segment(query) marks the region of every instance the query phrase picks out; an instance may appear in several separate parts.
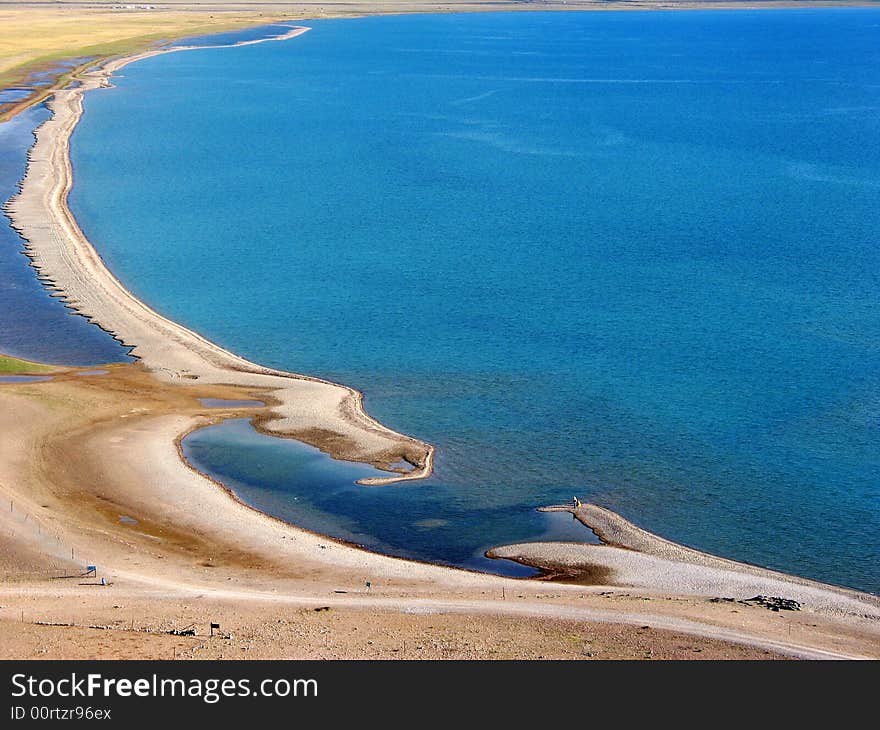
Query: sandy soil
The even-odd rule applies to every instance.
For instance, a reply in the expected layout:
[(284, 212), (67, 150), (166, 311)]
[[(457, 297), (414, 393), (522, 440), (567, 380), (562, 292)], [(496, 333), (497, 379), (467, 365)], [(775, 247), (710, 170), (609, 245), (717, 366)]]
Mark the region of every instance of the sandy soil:
[(824, 611), (858, 615), (880, 622), (880, 598), (856, 591), (837, 587), (712, 555), (669, 541), (640, 528), (613, 512), (593, 504), (581, 504), (577, 507), (567, 506), (545, 507), (541, 511), (568, 511), (599, 537), (604, 544), (540, 543), (517, 544), (491, 549), (490, 556), (510, 559), (576, 578), (583, 575), (601, 576), (602, 581), (624, 586), (658, 589), (674, 593), (724, 596), (742, 600), (762, 594), (792, 599)]
[[(435, 612), (411, 613), (339, 608), (266, 606), (245, 601), (207, 601), (194, 598), (157, 598), (134, 595), (73, 595), (64, 591), (54, 607), (48, 607), (44, 599), (34, 595), (13, 599), (0, 609), (0, 640), (5, 658), (138, 659), (147, 656), (159, 659), (646, 659), (774, 659), (782, 657), (774, 652), (651, 627), (564, 619), (549, 621), (542, 618), (495, 615), (461, 615)], [(196, 636), (175, 636), (168, 632), (192, 627), (198, 632)], [(210, 622), (221, 623), (221, 631), (209, 636)]]

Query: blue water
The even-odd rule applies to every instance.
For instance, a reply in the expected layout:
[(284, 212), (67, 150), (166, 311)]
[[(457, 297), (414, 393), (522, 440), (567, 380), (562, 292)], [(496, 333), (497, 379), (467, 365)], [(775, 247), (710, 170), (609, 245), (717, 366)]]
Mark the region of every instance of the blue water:
[[(23, 252), (23, 242), (19, 235), (9, 227), (9, 220), (0, 212), (0, 353), (57, 364), (86, 365), (126, 360), (126, 351), (108, 335), (79, 316), (75, 316), (41, 285)], [(47, 118), (49, 113), (42, 105), (24, 111), (8, 122), (0, 123), (0, 201), (4, 202), (17, 192), (17, 186), (24, 174), (27, 150), (33, 143), (33, 130)]]
[(578, 497), (603, 504), (665, 537), (733, 558), (868, 590), (880, 590), (880, 429), (880, 254), (880, 11), (872, 8), (748, 12), (467, 14), (308, 22), (314, 30), (288, 42), (170, 54), (128, 66), (114, 88), (91, 94), (73, 141), (73, 210), (116, 274), (155, 308), (255, 361), (346, 382), (364, 391), (371, 415), (437, 445), (436, 473), (430, 480), (381, 489), (351, 488), (351, 474), (302, 478), (288, 468), (290, 442), (260, 436), (238, 422), (193, 435), (185, 443), (196, 465), (224, 479), (251, 486), (246, 498), (307, 526), (401, 554), (483, 568), (482, 551), (495, 543), (570, 534), (571, 523), (546, 523), (533, 507)]
[(21, 88), (15, 87), (6, 89), (0, 90), (0, 104), (4, 103), (17, 101), (26, 98), (32, 94), (34, 90), (25, 87)]
[(5, 383), (15, 383), (42, 382), (52, 380), (52, 376), (11, 375), (0, 375), (0, 384)]

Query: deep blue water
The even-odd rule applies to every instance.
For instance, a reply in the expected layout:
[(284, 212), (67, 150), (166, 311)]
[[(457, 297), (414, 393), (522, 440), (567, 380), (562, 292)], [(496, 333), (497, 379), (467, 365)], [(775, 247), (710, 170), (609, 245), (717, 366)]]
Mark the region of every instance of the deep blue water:
[(195, 434), (184, 443), (191, 459), (254, 503), (300, 524), (396, 553), (482, 568), (481, 551), (496, 543), (550, 536), (572, 539), (570, 522), (547, 522), (533, 507), (577, 496), (609, 507), (664, 537), (737, 559), (873, 591), (880, 589), (880, 387), (880, 254), (880, 10), (854, 9), (663, 13), (467, 14), (308, 22), (313, 31), (288, 42), (170, 54), (128, 66), (112, 88), (91, 94), (73, 141), (73, 210), (116, 274), (155, 308), (255, 361), (346, 382), (365, 391), (368, 411), (389, 425), (438, 445), (436, 475), (423, 482), (378, 489), (351, 486), (350, 464), (301, 467), (299, 445), (257, 435), (239, 421)]
[[(23, 252), (23, 242), (19, 235), (9, 227), (7, 218), (0, 212), (0, 353), (57, 364), (88, 365), (126, 360), (126, 351), (108, 335), (79, 316), (75, 316), (56, 299), (51, 297), (38, 281)], [(19, 114), (10, 121), (0, 124), (0, 201), (4, 202), (17, 192), (17, 185), (24, 173), (27, 149), (33, 144), (33, 130), (49, 116), (44, 106), (36, 106)]]

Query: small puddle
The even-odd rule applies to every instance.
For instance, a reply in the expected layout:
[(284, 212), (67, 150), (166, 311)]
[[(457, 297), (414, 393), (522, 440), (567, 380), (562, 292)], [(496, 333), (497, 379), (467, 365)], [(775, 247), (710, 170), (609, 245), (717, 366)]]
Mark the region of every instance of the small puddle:
[(119, 518), (119, 522), (123, 524), (130, 525), (138, 525), (138, 520), (126, 515), (120, 515)]
[(0, 383), (15, 383), (38, 382), (53, 380), (52, 376), (21, 375), (20, 375), (4, 375), (0, 377)]
[(75, 373), (75, 375), (84, 377), (91, 376), (95, 376), (108, 374), (111, 371), (104, 369), (99, 369), (97, 370), (92, 370), (82, 371)]
[(6, 89), (0, 90), (0, 103), (9, 103), (23, 100), (27, 98), (32, 94), (31, 88), (15, 87)]
[(213, 398), (198, 398), (202, 405), (211, 408), (238, 408), (261, 407), (265, 407), (266, 403), (256, 400), (240, 400)]

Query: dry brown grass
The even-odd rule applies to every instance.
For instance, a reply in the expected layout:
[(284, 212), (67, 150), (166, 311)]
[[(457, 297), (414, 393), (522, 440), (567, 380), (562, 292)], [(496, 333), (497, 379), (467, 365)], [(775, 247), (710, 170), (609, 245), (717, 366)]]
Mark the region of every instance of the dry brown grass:
[(51, 66), (55, 62), (66, 58), (105, 56), (137, 50), (162, 40), (249, 26), (272, 21), (282, 16), (282, 12), (265, 12), (261, 10), (231, 11), (120, 11), (109, 9), (90, 9), (75, 7), (37, 8), (11, 7), (0, 3), (0, 87), (22, 81), (30, 72)]

